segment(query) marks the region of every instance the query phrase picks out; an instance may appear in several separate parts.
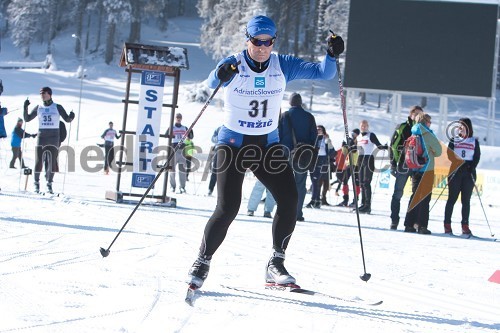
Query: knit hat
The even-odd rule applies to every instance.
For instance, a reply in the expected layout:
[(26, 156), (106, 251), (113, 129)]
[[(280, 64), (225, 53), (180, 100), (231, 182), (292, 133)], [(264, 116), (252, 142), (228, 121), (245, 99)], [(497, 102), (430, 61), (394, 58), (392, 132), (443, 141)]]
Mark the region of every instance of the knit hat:
[(23, 119), (22, 118), (18, 118), (17, 122), (23, 122)]
[(360, 130), (357, 128), (353, 130), (351, 134), (353, 137), (353, 134), (359, 135), (360, 134)]
[(300, 94), (296, 93), (292, 93), (289, 100), (289, 104), (292, 106), (301, 106), (302, 104), (302, 99)]
[(260, 15), (252, 18), (247, 24), (246, 30), (247, 38), (265, 34), (275, 37), (276, 35), (276, 27), (273, 21), (269, 18), (265, 16)]
[(50, 95), (52, 95), (52, 89), (49, 87), (43, 87), (40, 89), (40, 93), (46, 92)]

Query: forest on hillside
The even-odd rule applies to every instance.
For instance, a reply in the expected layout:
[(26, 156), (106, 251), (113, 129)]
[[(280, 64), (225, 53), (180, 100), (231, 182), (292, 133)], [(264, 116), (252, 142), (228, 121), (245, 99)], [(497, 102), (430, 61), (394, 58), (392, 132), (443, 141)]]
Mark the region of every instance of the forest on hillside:
[(74, 49), (75, 55), (81, 55), (83, 46), (86, 52), (102, 54), (102, 61), (109, 65), (118, 55), (121, 48), (118, 44), (118, 32), (122, 32), (125, 42), (141, 43), (141, 26), (146, 25), (155, 27), (160, 31), (167, 31), (169, 19), (180, 16), (190, 16), (201, 17), (204, 21), (200, 33), (201, 48), (217, 60), (241, 47), (241, 33), (250, 18), (255, 15), (263, 14), (272, 18), (278, 26), (278, 35), (275, 50), (313, 60), (316, 56), (324, 54), (324, 42), (330, 29), (343, 36), (347, 36), (347, 26), (349, 11), (349, 0), (161, 0), (3, 0), (0, 4), (0, 53), (2, 38), (9, 37), (25, 58), (29, 57), (31, 46), (36, 43), (46, 46), (47, 54), (51, 54), (52, 42), (59, 34), (67, 32), (68, 27), (74, 29), (76, 35)]

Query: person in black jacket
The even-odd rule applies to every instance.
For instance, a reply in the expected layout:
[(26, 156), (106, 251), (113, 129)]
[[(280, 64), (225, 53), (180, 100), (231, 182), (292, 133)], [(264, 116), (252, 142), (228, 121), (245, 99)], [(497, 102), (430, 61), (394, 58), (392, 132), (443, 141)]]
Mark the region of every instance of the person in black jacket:
[[(451, 138), (448, 147), (448, 156), (452, 163), (451, 169), (452, 173), (449, 175), (448, 184), (449, 193), (447, 202), (445, 207), (444, 228), (446, 234), (452, 234), (451, 221), (454, 205), (457, 200), (459, 195), (461, 195), (462, 210), (461, 212), (462, 216), (461, 223), (463, 235), (472, 235), (469, 226), (470, 204), (471, 196), (475, 185), (476, 175), (476, 168), (480, 160), (481, 151), (478, 139), (473, 136), (473, 128), (470, 118), (461, 118), (459, 121), (459, 132), (457, 137)], [(454, 161), (457, 161), (457, 155), (459, 163), (463, 163), (458, 168)]]
[(403, 150), (405, 141), (411, 136), (411, 129), (415, 122), (415, 117), (424, 110), (419, 106), (413, 106), (410, 110), (407, 120), (397, 126), (392, 136), (390, 146), (389, 152), (391, 167), (391, 175), (395, 177), (395, 184), (391, 202), (391, 222), (390, 229), (396, 230), (398, 226), (400, 218), (399, 214), (400, 212), (400, 202), (404, 192), (404, 188), (410, 175), (409, 171), (405, 163), (404, 152)]
[[(317, 138), (317, 128), (314, 116), (303, 109), (301, 95), (297, 93), (292, 93), (289, 100), (291, 108), (281, 115), (279, 127), (280, 143), (287, 147), (290, 152), (294, 147), (294, 141), (293, 137), (295, 134), (295, 142), (314, 146)], [(297, 163), (293, 163), (292, 167), (298, 194), (297, 212), (296, 221), (304, 221), (303, 213), (302, 209), (304, 204), (304, 200), (307, 192), (306, 183), (308, 170), (300, 167)]]
[(60, 118), (67, 122), (72, 122), (76, 115), (72, 112), (68, 115), (66, 111), (62, 105), (54, 103), (52, 99), (52, 89), (49, 87), (43, 87), (40, 91), (40, 95), (42, 100), (42, 104), (35, 106), (29, 114), (28, 109), (30, 102), (27, 98), (24, 104), (24, 120), (28, 122), (38, 116), (39, 124), (38, 140), (36, 148), (34, 181), (35, 192), (40, 192), (39, 178), (44, 164), (44, 153), (49, 161), (46, 171), (47, 189), (49, 193), (53, 193), (52, 185), (54, 173), (59, 171), (58, 162), (57, 162), (60, 143)]

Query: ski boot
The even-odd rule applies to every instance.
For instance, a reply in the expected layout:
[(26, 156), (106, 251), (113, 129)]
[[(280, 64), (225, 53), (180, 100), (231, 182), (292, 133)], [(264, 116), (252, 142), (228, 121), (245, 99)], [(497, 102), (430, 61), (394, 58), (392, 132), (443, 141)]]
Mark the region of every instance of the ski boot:
[(268, 262), (266, 269), (266, 283), (271, 284), (286, 285), (295, 284), (296, 282), (295, 278), (290, 275), (284, 266), (285, 254), (284, 250), (280, 249), (279, 250), (275, 250)]
[(462, 223), (462, 235), (468, 235), (469, 237), (472, 236), (472, 233), (470, 229), (468, 224), (466, 223)]
[(35, 181), (34, 184), (34, 192), (36, 193), (40, 193), (40, 185), (39, 181)]
[(194, 286), (199, 289), (203, 284), (208, 275), (211, 261), (211, 256), (200, 255), (193, 264), (189, 271), (188, 276), (187, 282), (190, 286)]
[(49, 194), (53, 194), (54, 193), (52, 187), (52, 182), (48, 182), (47, 185), (47, 191)]
[(451, 226), (451, 223), (444, 223), (444, 233), (450, 235), (452, 235), (453, 234)]

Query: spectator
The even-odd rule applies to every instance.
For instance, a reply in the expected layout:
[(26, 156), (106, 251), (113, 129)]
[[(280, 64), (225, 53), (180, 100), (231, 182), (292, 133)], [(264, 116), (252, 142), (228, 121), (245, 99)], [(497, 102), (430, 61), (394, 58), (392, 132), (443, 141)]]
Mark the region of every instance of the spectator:
[(194, 148), (194, 144), (192, 140), (188, 138), (187, 137), (184, 141), (185, 145), (184, 150), (184, 156), (186, 160), (186, 181), (189, 181), (189, 174), (191, 171), (191, 164), (192, 158), (197, 149)]
[(395, 177), (395, 183), (391, 203), (391, 222), (390, 229), (396, 230), (398, 226), (400, 218), (399, 214), (400, 212), (400, 202), (404, 192), (404, 188), (410, 175), (409, 171), (405, 163), (404, 152), (404, 143), (411, 135), (411, 131), (412, 127), (415, 123), (415, 118), (419, 113), (424, 112), (420, 106), (413, 106), (410, 110), (407, 120), (396, 127), (391, 139), (391, 149), (389, 149), (389, 153), (391, 166), (391, 175)]
[(371, 184), (373, 173), (375, 169), (374, 157), (373, 153), (377, 152), (374, 148), (383, 149), (388, 149), (388, 145), (382, 145), (379, 141), (375, 133), (369, 131), (369, 125), (367, 120), (362, 120), (360, 123), (360, 134), (357, 138), (358, 160), (357, 162), (359, 170), (359, 179), (361, 190), (362, 200), (359, 208), (359, 212), (369, 214), (371, 211), (371, 194), (372, 196)]
[(0, 105), (0, 139), (8, 137), (7, 136), (7, 135), (4, 122), (4, 116), (7, 115), (8, 111), (8, 109), (4, 107), (1, 107), (1, 102)]
[(428, 229), (429, 213), (429, 205), (431, 198), (434, 179), (434, 159), (442, 154), (441, 144), (430, 128), (431, 124), (431, 116), (421, 111), (415, 118), (416, 123), (411, 130), (412, 134), (419, 135), (422, 140), (422, 146), (424, 151), (423, 156), (427, 162), (421, 169), (410, 169), (412, 181), (412, 193), (409, 204), (404, 223), (405, 227), (405, 232), (418, 232), (420, 234), (432, 234)]
[(24, 138), (34, 138), (38, 135), (26, 133), (23, 128), (23, 119), (19, 117), (17, 123), (12, 132), (11, 141), (11, 145), (13, 156), (10, 162), (10, 168), (15, 169), (15, 162), (18, 158), (22, 169), (26, 168), (22, 154), (21, 143)]
[[(312, 208), (320, 208), (323, 200), (324, 204), (327, 204), (326, 199), (326, 193), (329, 188), (329, 167), (330, 163), (329, 159), (331, 151), (334, 151), (334, 148), (324, 126), (318, 124), (317, 129), (317, 136), (316, 147), (318, 150), (318, 158), (312, 173), (310, 175), (312, 186), (312, 195), (311, 202), (305, 207)], [(325, 182), (323, 197), (321, 199), (321, 187)]]
[[(300, 143), (314, 146), (316, 142), (318, 132), (314, 116), (303, 109), (301, 95), (297, 93), (292, 93), (289, 100), (291, 108), (282, 114), (280, 121), (279, 131), (280, 135), (280, 143), (287, 147), (289, 151), (292, 151), (297, 143)], [(305, 221), (302, 210), (307, 191), (306, 184), (308, 169), (298, 165), (297, 161), (292, 161), (292, 166), (298, 197), (296, 221)]]
[[(355, 148), (355, 140), (360, 132), (357, 128), (352, 131), (351, 135), (348, 139), (348, 144), (344, 140), (342, 143), (342, 148), (337, 151), (337, 155), (336, 159), (337, 165), (336, 174), (337, 180), (339, 184), (337, 188), (336, 193), (342, 185), (343, 201), (336, 206), (345, 207), (355, 207), (355, 202), (353, 198), (353, 203), (349, 204), (349, 180), (351, 176), (351, 171), (349, 155), (349, 151), (351, 148)], [(356, 163), (357, 163), (357, 151), (355, 150), (351, 152), (355, 179), (355, 190), (358, 197), (360, 193), (359, 181)]]
[(249, 216), (254, 216), (254, 212), (256, 211), (258, 206), (261, 201), (264, 190), (266, 194), (264, 209), (264, 217), (268, 218), (272, 218), (271, 214), (273, 210), (276, 203), (270, 191), (257, 179), (252, 190), (248, 203), (247, 208), (248, 209), (247, 214)]
[(212, 136), (211, 140), (214, 145), (211, 150), (211, 152), (209, 155), (209, 159), (206, 163), (210, 163), (211, 177), (210, 175), (209, 187), (208, 196), (211, 196), (215, 187), (217, 180), (217, 174), (216, 170), (217, 160), (216, 146), (218, 141), (218, 134), (222, 126), (218, 126), (220, 127), (216, 128)]

